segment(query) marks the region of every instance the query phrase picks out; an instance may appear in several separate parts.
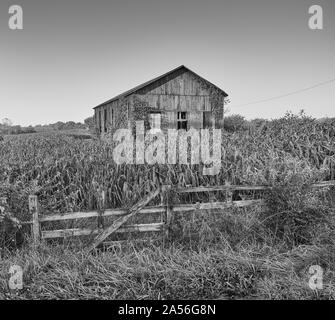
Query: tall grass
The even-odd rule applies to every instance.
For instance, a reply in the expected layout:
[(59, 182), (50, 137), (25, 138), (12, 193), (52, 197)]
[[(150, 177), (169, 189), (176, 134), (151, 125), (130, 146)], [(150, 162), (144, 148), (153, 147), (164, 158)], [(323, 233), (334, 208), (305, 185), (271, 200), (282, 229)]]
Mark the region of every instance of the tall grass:
[[(165, 248), (153, 245), (143, 245), (130, 242), (118, 250), (102, 252), (95, 254), (88, 253), (85, 248), (72, 250), (62, 246), (42, 245), (36, 249), (27, 247), (5, 256), (2, 261), (0, 275), (0, 298), (5, 299), (335, 299), (335, 253), (334, 238), (328, 238), (328, 244), (320, 238), (314, 238), (311, 242), (289, 249), (286, 243), (279, 238), (274, 239), (266, 226), (256, 217), (249, 212), (233, 212), (229, 215), (218, 215), (215, 220), (210, 213), (204, 217), (195, 217), (195, 224), (174, 231), (185, 236), (174, 237), (172, 243)], [(8, 272), (11, 265), (20, 265), (23, 269), (23, 290), (11, 291), (8, 286), (9, 277)], [(318, 264), (324, 269), (323, 290), (311, 290), (308, 285), (309, 281), (309, 267)], [(318, 233), (326, 230), (318, 228)], [(198, 236), (188, 236), (197, 232)]]
[[(28, 245), (15, 252), (7, 252), (3, 257), (0, 274), (0, 298), (5, 299), (249, 299), (335, 299), (335, 243), (333, 202), (329, 201), (317, 202), (325, 195), (315, 192), (312, 204), (322, 209), (322, 219), (317, 218), (315, 222), (304, 223), (310, 218), (310, 198), (306, 197), (305, 186), (297, 182), (301, 180), (295, 175), (290, 180), (292, 189), (296, 190), (294, 198), (297, 203), (292, 206), (292, 194), (283, 192), (287, 187), (278, 187), (266, 196), (271, 198), (278, 196), (287, 216), (277, 220), (269, 216), (270, 212), (262, 210), (257, 206), (249, 208), (237, 208), (224, 213), (219, 211), (195, 212), (189, 216), (181, 215), (174, 217), (170, 242), (164, 247), (159, 244), (143, 244), (130, 241), (111, 250), (93, 254), (78, 246), (75, 250), (63, 245), (50, 245), (43, 244), (34, 249)], [(24, 270), (24, 286), (23, 290), (11, 291), (8, 286), (8, 271), (11, 265), (20, 265)], [(323, 290), (312, 290), (309, 286), (309, 268), (313, 265), (319, 265), (324, 269)], [(279, 205), (271, 213), (273, 217), (278, 213), (283, 214)], [(286, 233), (279, 232), (281, 227)]]
[[(215, 299), (249, 298), (290, 299), (333, 299), (335, 290), (334, 221), (334, 190), (318, 192), (307, 187), (313, 182), (334, 178), (335, 159), (334, 154), (335, 131), (333, 124), (323, 124), (303, 115), (296, 116), (288, 114), (284, 118), (271, 122), (254, 131), (229, 134), (223, 132), (222, 155), (222, 171), (215, 177), (202, 175), (201, 166), (174, 165), (164, 166), (116, 166), (112, 159), (112, 146), (108, 141), (80, 140), (62, 135), (50, 135), (46, 134), (6, 138), (0, 145), (0, 196), (9, 199), (5, 209), (21, 220), (29, 220), (28, 207), (28, 194), (38, 194), (41, 206), (41, 214), (96, 209), (98, 201), (98, 187), (105, 188), (108, 207), (127, 207), (162, 183), (168, 183), (178, 187), (226, 184), (265, 184), (275, 187), (265, 195), (268, 210), (257, 207), (245, 209), (233, 209), (227, 212), (213, 211), (174, 216), (171, 241), (167, 246), (134, 244), (131, 240), (126, 246), (94, 256), (86, 252), (85, 248), (70, 249), (65, 245), (42, 245), (36, 249), (30, 248), (28, 243), (21, 249), (3, 252), (0, 276), (0, 298), (37, 299), (126, 299), (210, 298)], [(20, 265), (24, 271), (24, 289), (13, 293), (8, 287), (8, 268), (14, 264)], [(308, 287), (309, 267), (315, 263), (324, 269), (324, 290), (313, 291)], [(183, 196), (176, 194), (173, 202), (187, 202), (208, 201), (209, 195)], [(220, 199), (222, 194), (218, 193), (213, 196)]]

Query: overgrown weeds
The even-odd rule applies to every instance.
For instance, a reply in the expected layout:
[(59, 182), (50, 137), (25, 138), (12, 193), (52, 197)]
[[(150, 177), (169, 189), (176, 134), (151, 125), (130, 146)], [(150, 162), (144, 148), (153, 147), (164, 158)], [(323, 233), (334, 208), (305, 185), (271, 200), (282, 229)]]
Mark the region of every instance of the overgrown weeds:
[[(202, 212), (196, 210), (191, 214), (175, 216), (167, 245), (141, 245), (130, 242), (118, 250), (103, 252), (94, 256), (81, 247), (74, 249), (62, 244), (44, 244), (35, 250), (26, 244), (22, 249), (3, 249), (0, 267), (0, 299), (215, 299), (263, 298), (270, 299), (335, 299), (335, 253), (334, 190), (311, 189), (311, 183), (335, 178), (335, 161), (334, 152), (335, 132), (333, 123), (320, 123), (303, 115), (295, 116), (288, 113), (284, 118), (269, 122), (250, 132), (224, 133), (222, 143), (222, 169), (216, 177), (202, 175), (202, 166), (177, 165), (153, 166), (116, 166), (112, 159), (111, 144), (101, 141), (76, 139), (60, 135), (55, 136), (41, 135), (6, 138), (0, 145), (0, 197), (7, 198), (6, 211), (7, 217), (30, 220), (28, 209), (28, 195), (38, 194), (42, 214), (96, 209), (98, 201), (97, 185), (106, 190), (106, 207), (128, 207), (163, 182), (177, 187), (223, 185), (228, 181), (232, 184), (264, 184), (274, 187), (266, 196), (266, 208), (257, 206), (252, 208)], [(12, 291), (9, 287), (9, 270), (14, 264), (23, 268), (23, 290)], [(323, 289), (313, 290), (309, 287), (310, 269), (315, 264), (323, 269)], [(175, 195), (174, 203), (194, 203), (212, 200), (207, 193), (188, 196)], [(217, 194), (215, 200), (220, 202), (222, 195)]]

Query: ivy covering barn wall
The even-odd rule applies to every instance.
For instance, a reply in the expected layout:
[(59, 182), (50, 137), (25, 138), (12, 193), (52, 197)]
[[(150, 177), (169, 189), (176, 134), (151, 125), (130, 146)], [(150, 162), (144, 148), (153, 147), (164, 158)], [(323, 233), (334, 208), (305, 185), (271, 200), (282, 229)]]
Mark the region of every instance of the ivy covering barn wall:
[(199, 78), (198, 80), (201, 84), (201, 86), (204, 90), (208, 91), (210, 98), (211, 109), (215, 122), (215, 128), (223, 128), (224, 122), (224, 120), (223, 120), (225, 104), (229, 102), (229, 101), (225, 99), (225, 95), (223, 94), (221, 90), (204, 80)]

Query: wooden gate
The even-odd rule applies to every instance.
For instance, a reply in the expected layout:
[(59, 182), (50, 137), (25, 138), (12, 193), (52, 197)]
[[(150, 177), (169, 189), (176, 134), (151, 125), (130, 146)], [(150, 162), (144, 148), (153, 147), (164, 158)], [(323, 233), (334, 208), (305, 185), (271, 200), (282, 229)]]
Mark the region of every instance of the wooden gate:
[[(233, 201), (232, 194), (235, 191), (265, 191), (271, 189), (269, 186), (242, 186), (226, 185), (211, 187), (197, 187), (173, 188), (168, 185), (162, 185), (139, 201), (129, 209), (106, 209), (104, 205), (104, 193), (101, 194), (101, 202), (97, 211), (81, 212), (75, 212), (42, 216), (39, 213), (39, 208), (37, 196), (33, 195), (29, 196), (29, 207), (32, 220), (22, 224), (31, 224), (34, 243), (36, 245), (42, 240), (47, 239), (94, 235), (94, 238), (88, 249), (92, 250), (101, 244), (111, 235), (115, 233), (138, 232), (162, 232), (163, 239), (168, 239), (170, 229), (174, 214), (179, 213), (185, 213), (197, 210), (224, 210), (234, 207), (244, 207), (254, 205), (263, 205), (265, 200), (259, 199), (252, 199)], [(169, 202), (169, 193), (172, 191), (179, 194), (186, 193), (195, 193), (221, 191), (227, 192), (226, 202), (206, 202), (187, 204), (174, 204)], [(78, 228), (55, 230), (41, 230), (41, 224), (48, 222), (64, 221), (89, 218), (97, 218), (97, 228)], [(161, 222), (142, 224), (127, 224), (127, 220), (139, 214), (159, 214), (161, 217)], [(335, 185), (335, 181), (328, 181), (311, 185), (315, 188), (329, 187)], [(160, 205), (148, 207), (149, 202), (160, 195), (164, 201)], [(104, 227), (103, 219), (106, 217), (114, 217), (115, 219), (110, 226)]]

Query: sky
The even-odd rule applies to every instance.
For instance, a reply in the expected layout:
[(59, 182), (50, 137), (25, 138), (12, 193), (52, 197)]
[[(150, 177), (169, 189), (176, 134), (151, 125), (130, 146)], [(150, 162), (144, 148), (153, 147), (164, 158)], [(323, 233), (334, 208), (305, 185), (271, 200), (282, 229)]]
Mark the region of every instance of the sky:
[[(303, 109), (310, 115), (316, 117), (335, 117), (335, 81), (298, 94), (255, 104), (248, 103), (283, 95), (321, 83), (335, 78), (335, 0), (163, 0), (93, 0), (56, 0), (1, 0), (0, 7), (0, 119), (9, 118), (14, 124), (27, 125), (47, 124), (59, 121), (82, 121), (93, 114), (93, 107), (135, 86), (160, 75), (180, 65), (184, 65), (218, 86), (228, 93), (231, 102), (228, 107), (231, 114), (240, 114), (248, 118), (278, 118), (289, 110), (296, 113)], [(9, 17), (8, 8), (15, 3), (23, 8), (23, 30), (11, 30), (8, 26)], [(323, 7), (323, 30), (311, 30), (308, 25), (310, 6), (316, 4)]]

